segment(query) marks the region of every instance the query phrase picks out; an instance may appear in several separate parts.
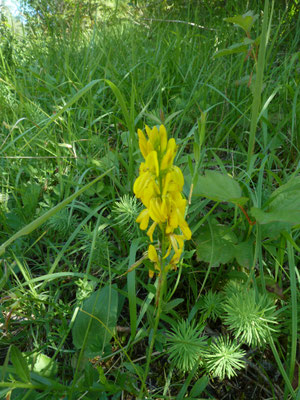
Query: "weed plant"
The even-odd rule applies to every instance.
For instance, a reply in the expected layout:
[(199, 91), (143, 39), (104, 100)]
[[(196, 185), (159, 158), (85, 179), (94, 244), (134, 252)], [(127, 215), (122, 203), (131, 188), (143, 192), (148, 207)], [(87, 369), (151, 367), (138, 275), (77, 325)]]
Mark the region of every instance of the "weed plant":
[[(22, 29), (13, 30), (4, 18), (0, 19), (0, 174), (0, 359), (0, 398), (21, 399), (169, 399), (230, 398), (299, 399), (299, 254), (300, 200), (299, 151), (299, 19), (295, 2), (180, 1), (118, 1), (90, 20), (82, 18), (78, 7), (71, 24), (67, 15), (36, 23), (33, 14)], [(139, 149), (138, 129), (145, 131), (145, 125), (158, 128), (164, 125), (169, 136), (177, 142), (175, 164), (184, 176), (185, 219), (192, 232), (192, 239), (178, 244), (180, 252), (168, 273), (148, 277), (165, 262), (158, 258), (163, 236), (152, 242), (135, 221), (143, 209), (133, 193), (133, 183), (141, 172), (138, 168), (143, 159)], [(180, 234), (186, 227), (180, 223), (173, 233)]]

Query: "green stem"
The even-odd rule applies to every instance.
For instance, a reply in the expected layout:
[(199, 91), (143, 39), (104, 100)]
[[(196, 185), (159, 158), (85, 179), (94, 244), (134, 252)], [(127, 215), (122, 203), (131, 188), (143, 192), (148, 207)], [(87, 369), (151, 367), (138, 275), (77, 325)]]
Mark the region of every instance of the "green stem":
[(164, 288), (166, 280), (166, 276), (167, 274), (164, 267), (164, 262), (162, 259), (161, 266), (161, 274), (159, 278), (158, 288), (157, 289), (159, 292), (158, 300), (157, 305), (157, 311), (154, 324), (153, 332), (150, 344), (147, 355), (146, 366), (144, 374), (141, 388), (140, 393), (138, 398), (143, 399), (144, 386), (145, 388), (146, 386), (146, 381), (149, 371), (151, 359), (152, 354), (155, 342), (155, 340), (159, 323), (162, 309), (162, 303), (164, 291)]

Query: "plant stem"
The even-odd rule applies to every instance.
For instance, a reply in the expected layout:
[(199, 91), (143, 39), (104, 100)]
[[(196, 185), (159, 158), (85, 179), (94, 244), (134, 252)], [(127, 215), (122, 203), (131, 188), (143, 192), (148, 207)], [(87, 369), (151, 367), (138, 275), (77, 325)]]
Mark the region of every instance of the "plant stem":
[(162, 259), (161, 268), (161, 274), (159, 278), (158, 288), (156, 289), (160, 292), (158, 292), (157, 311), (154, 324), (153, 332), (150, 344), (148, 351), (146, 363), (146, 366), (143, 378), (142, 385), (139, 396), (139, 399), (142, 399), (143, 391), (144, 387), (146, 387), (146, 381), (149, 371), (151, 359), (157, 331), (160, 319), (161, 312), (162, 308), (162, 303), (164, 291), (164, 287), (166, 279), (166, 272), (163, 264), (164, 264), (163, 260)]

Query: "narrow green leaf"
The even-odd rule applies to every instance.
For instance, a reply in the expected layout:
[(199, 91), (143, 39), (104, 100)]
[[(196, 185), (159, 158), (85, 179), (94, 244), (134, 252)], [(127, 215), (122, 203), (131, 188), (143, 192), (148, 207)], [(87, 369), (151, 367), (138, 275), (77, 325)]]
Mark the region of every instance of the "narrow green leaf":
[(197, 398), (201, 395), (207, 386), (209, 382), (209, 377), (205, 375), (198, 379), (192, 388), (190, 394), (190, 396)]
[(294, 250), (292, 244), (287, 240), (287, 248), (288, 258), (290, 277), (291, 297), (292, 311), (292, 327), (291, 338), (290, 359), (289, 378), (292, 383), (293, 380), (295, 367), (296, 365), (297, 343), (298, 337), (297, 327), (298, 325), (297, 320), (298, 316), (297, 295), (296, 271), (295, 259), (294, 254)]
[(121, 92), (117, 86), (112, 82), (109, 80), (105, 79), (104, 81), (109, 85), (116, 97), (120, 105), (125, 121), (126, 124), (129, 130), (130, 124), (130, 117), (126, 103), (124, 98)]

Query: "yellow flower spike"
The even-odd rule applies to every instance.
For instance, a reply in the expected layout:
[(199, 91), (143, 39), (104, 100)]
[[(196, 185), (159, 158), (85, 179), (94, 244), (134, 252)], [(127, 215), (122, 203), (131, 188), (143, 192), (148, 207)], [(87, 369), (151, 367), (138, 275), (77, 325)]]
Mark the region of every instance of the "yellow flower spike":
[[(139, 198), (146, 208), (140, 213), (136, 221), (140, 224), (140, 229), (146, 230), (150, 240), (152, 243), (154, 234), (157, 224), (163, 233), (159, 240), (163, 240), (162, 247), (165, 254), (158, 255), (154, 246), (150, 245), (148, 251), (148, 257), (154, 264), (154, 270), (160, 273), (163, 267), (165, 274), (171, 268), (176, 269), (176, 264), (179, 263), (183, 250), (184, 244), (184, 240), (191, 238), (191, 231), (185, 219), (185, 214), (187, 203), (182, 194), (184, 182), (184, 177), (179, 167), (173, 165), (177, 149), (175, 140), (172, 138), (168, 140), (166, 128), (162, 124), (158, 129), (156, 126), (151, 129), (146, 125), (146, 135), (140, 130), (138, 130), (139, 144), (140, 149), (145, 161), (141, 165), (139, 169), (139, 175), (134, 184), (134, 192), (137, 198)], [(169, 257), (171, 251), (173, 252), (170, 263), (164, 266), (161, 260)], [(182, 234), (175, 234), (177, 228), (181, 230)], [(149, 276), (153, 275), (153, 269), (150, 270)]]
[(147, 140), (143, 132), (139, 129), (138, 128), (139, 145), (140, 150), (144, 158), (145, 160), (148, 154), (147, 141)]

